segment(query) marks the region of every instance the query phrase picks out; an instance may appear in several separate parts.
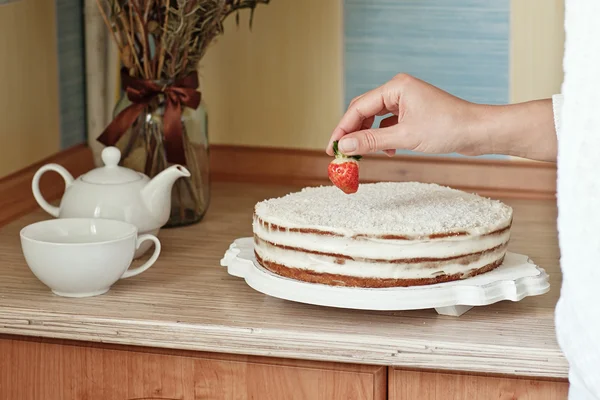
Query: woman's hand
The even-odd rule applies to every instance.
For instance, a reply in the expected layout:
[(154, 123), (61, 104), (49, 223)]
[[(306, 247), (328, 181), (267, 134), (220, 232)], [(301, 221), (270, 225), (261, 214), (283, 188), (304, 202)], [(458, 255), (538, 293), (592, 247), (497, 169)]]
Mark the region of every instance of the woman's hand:
[[(463, 100), (421, 80), (405, 74), (399, 74), (387, 83), (354, 99), (333, 132), (326, 152), (333, 156), (332, 143), (338, 139), (340, 151), (347, 155), (361, 155), (384, 150), (389, 155), (393, 155), (396, 148), (426, 153), (459, 153), (465, 155), (504, 154), (550, 161), (556, 159), (556, 144), (551, 101), (543, 100), (504, 106), (480, 105)], [(390, 113), (394, 115), (382, 120), (378, 128), (371, 128), (375, 116), (382, 116)]]
[[(332, 156), (332, 141), (339, 140), (340, 151), (347, 155), (365, 154), (388, 149), (405, 149), (428, 153), (446, 153), (457, 152), (467, 154), (480, 154), (479, 141), (468, 128), (476, 117), (474, 110), (475, 104), (467, 102), (423, 81), (405, 74), (399, 74), (387, 83), (354, 99), (346, 112), (333, 132), (327, 151)], [(379, 128), (371, 128), (375, 116), (382, 116), (390, 113), (394, 115), (381, 121)]]

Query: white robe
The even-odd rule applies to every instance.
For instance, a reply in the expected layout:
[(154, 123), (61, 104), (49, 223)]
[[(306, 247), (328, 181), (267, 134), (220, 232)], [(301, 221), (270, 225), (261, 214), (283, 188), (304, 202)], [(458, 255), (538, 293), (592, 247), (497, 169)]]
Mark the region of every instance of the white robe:
[(600, 0), (566, 0), (565, 15), (566, 42), (563, 66), (565, 74), (561, 95), (553, 96), (554, 115), (558, 138), (558, 177), (557, 190), (559, 239), (563, 280), (560, 297), (556, 310), (556, 330), (559, 343), (570, 365), (570, 385), (569, 399), (584, 400), (600, 400)]

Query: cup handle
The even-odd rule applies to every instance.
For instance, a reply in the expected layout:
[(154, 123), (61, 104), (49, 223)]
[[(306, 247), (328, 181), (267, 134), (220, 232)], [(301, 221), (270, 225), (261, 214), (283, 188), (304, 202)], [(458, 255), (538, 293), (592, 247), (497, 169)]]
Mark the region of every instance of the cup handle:
[(136, 244), (136, 249), (139, 249), (141, 243), (147, 240), (150, 240), (154, 242), (154, 251), (152, 255), (148, 261), (141, 266), (136, 268), (127, 270), (121, 277), (121, 279), (135, 276), (143, 272), (149, 268), (155, 263), (158, 258), (161, 251), (161, 244), (159, 240), (156, 236), (148, 234), (143, 234), (138, 237)]
[(39, 182), (43, 174), (48, 171), (54, 171), (60, 174), (65, 182), (65, 190), (73, 183), (74, 179), (72, 175), (63, 167), (57, 164), (48, 164), (41, 167), (35, 174), (32, 181), (32, 190), (35, 199), (41, 208), (54, 217), (59, 217), (59, 207), (53, 206), (44, 199), (39, 187)]

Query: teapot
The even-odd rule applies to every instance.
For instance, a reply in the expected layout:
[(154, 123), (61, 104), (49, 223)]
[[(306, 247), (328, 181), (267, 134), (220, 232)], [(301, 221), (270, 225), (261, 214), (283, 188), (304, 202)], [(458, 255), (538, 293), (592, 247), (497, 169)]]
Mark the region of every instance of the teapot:
[[(144, 174), (118, 165), (121, 157), (119, 149), (115, 147), (106, 147), (102, 152), (101, 156), (104, 166), (92, 170), (76, 179), (63, 167), (53, 163), (42, 166), (35, 174), (32, 181), (32, 189), (34, 197), (40, 207), (51, 215), (58, 218), (96, 218), (120, 220), (133, 224), (138, 228), (139, 234), (148, 234), (157, 235), (161, 227), (165, 225), (170, 216), (172, 186), (178, 178), (190, 176), (190, 172), (182, 165), (173, 165), (161, 172), (152, 179)], [(42, 175), (48, 171), (58, 172), (65, 181), (65, 191), (58, 207), (49, 204), (40, 192), (39, 183)], [(146, 242), (136, 251), (135, 258), (141, 256), (151, 246), (151, 242)]]

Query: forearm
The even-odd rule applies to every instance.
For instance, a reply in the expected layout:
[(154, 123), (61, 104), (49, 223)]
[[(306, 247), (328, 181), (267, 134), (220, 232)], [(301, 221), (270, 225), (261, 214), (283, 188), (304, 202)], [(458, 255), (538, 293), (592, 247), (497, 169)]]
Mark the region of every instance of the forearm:
[(481, 153), (488, 154), (501, 154), (521, 157), (534, 160), (556, 162), (557, 152), (557, 137), (555, 129), (552, 102), (551, 98), (521, 103), (501, 106), (480, 105), (476, 106), (473, 130), (473, 134), (479, 138), (478, 142), (481, 143)]

